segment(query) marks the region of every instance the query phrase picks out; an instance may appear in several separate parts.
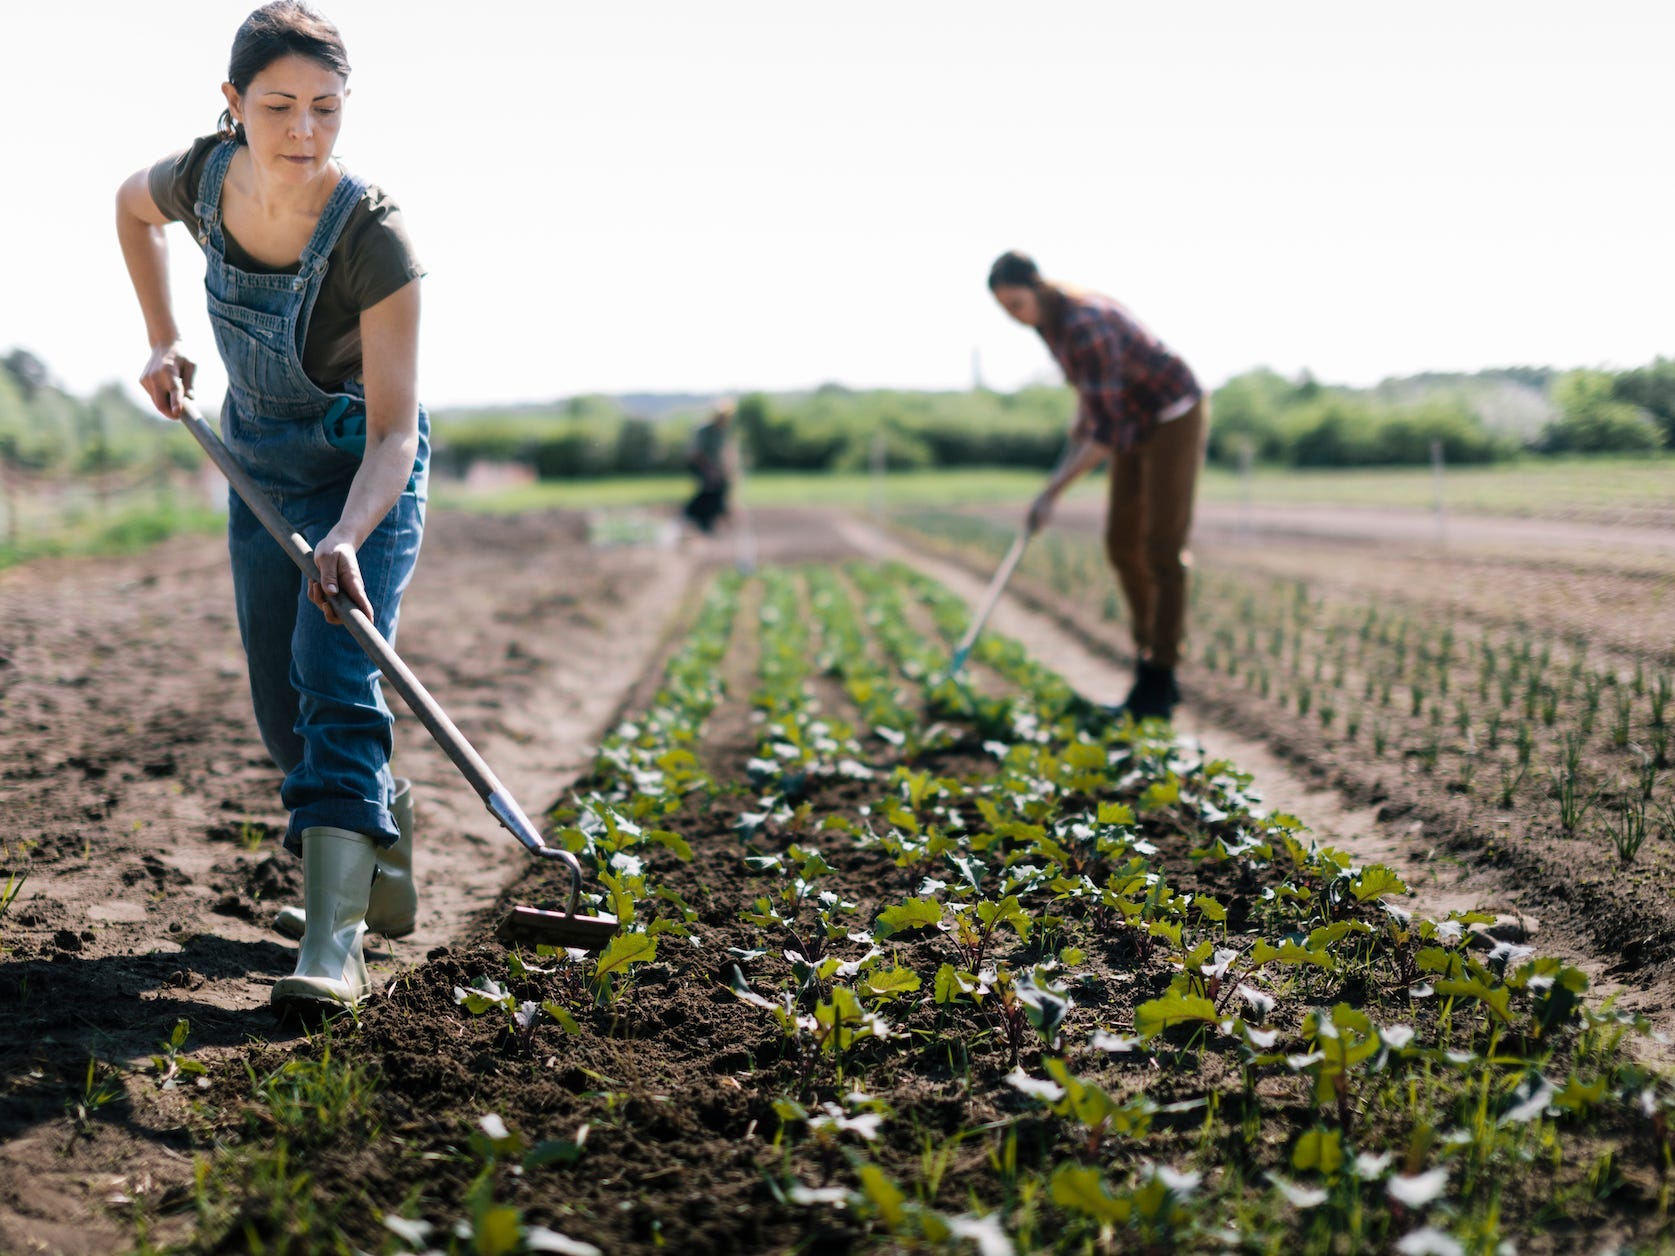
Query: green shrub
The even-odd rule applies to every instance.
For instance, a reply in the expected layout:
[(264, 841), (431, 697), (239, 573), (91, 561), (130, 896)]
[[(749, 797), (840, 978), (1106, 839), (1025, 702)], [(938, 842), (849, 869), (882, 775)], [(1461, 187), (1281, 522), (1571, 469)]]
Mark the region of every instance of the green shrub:
[(1604, 371), (1579, 370), (1568, 373), (1553, 388), (1562, 414), (1543, 430), (1539, 445), (1545, 453), (1567, 453), (1636, 452), (1660, 449), (1665, 441), (1664, 429), (1642, 408), (1618, 399), (1615, 378)]

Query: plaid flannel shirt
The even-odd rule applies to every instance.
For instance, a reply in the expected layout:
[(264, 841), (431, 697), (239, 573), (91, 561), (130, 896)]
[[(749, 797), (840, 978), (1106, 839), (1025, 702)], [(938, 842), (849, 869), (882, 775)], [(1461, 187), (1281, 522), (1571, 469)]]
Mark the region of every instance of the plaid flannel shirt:
[(1040, 332), (1080, 400), (1071, 439), (1090, 439), (1103, 446), (1123, 452), (1149, 437), (1164, 411), (1183, 401), (1196, 399), (1202, 394), (1190, 368), (1117, 302), (1093, 293), (1066, 294), (1065, 315), (1055, 334)]

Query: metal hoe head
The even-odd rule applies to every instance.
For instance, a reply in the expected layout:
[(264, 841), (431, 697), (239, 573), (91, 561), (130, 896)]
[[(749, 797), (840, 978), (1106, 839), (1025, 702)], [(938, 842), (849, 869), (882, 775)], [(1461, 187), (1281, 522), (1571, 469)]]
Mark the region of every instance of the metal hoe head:
[(546, 910), (524, 905), (513, 907), (498, 925), (497, 935), (502, 941), (545, 945), (596, 952), (604, 949), (616, 935), (619, 926), (616, 917), (579, 915), (566, 911)]
[(509, 943), (520, 942), (581, 949), (592, 952), (604, 949), (620, 929), (616, 917), (583, 915), (576, 912), (583, 876), (579, 862), (569, 851), (543, 843), (534, 850), (541, 856), (560, 860), (567, 865), (571, 881), (566, 911), (540, 909), (525, 905), (515, 905), (501, 921), (496, 931), (499, 938)]
[(536, 856), (563, 861), (570, 875), (570, 887), (566, 911), (552, 911), (524, 905), (515, 906), (501, 921), (495, 933), (504, 942), (522, 942), (595, 951), (605, 948), (620, 929), (616, 917), (580, 915), (576, 911), (583, 879), (581, 866), (573, 854), (564, 848), (547, 844), (522, 810), (506, 791), (500, 790), (487, 799), (490, 811)]

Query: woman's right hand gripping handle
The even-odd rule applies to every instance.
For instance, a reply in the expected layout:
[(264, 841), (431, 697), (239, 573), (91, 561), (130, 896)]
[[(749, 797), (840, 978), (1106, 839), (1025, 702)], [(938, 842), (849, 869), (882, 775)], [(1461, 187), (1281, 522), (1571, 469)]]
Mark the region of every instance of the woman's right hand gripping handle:
[(196, 364), (186, 356), (176, 341), (153, 348), (140, 379), (141, 384), (159, 412), (168, 418), (177, 419), (183, 414), (183, 399), (192, 398)]

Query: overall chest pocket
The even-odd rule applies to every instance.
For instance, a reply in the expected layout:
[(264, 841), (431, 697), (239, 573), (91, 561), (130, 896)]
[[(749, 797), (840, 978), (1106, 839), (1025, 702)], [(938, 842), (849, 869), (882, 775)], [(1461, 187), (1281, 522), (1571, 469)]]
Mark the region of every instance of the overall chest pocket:
[(221, 300), (212, 293), (208, 297), (209, 311), (218, 349), (235, 386), (259, 399), (293, 403), (308, 401), (316, 392), (296, 361), (291, 320)]

